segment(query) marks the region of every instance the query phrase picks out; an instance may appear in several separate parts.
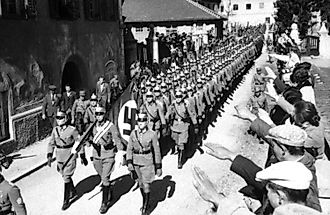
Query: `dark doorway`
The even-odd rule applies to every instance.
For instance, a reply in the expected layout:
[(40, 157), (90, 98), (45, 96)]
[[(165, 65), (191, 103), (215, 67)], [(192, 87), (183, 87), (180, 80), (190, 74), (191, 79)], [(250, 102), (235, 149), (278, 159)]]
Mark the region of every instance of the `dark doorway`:
[(77, 92), (78, 91), (83, 87), (82, 84), (83, 84), (82, 81), (81, 75), (78, 67), (76, 64), (76, 63), (70, 61), (66, 63), (63, 70), (62, 81), (62, 92), (66, 91), (65, 90), (65, 85), (68, 84), (70, 85), (72, 90)]

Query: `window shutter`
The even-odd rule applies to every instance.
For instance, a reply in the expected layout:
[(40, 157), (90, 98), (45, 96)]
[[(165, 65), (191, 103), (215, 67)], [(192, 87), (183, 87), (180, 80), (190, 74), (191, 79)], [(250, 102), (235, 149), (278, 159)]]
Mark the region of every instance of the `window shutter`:
[(36, 1), (37, 0), (27, 0), (26, 10), (27, 18), (35, 18), (37, 16)]
[(118, 0), (102, 0), (102, 4), (101, 6), (103, 7), (101, 7), (103, 11), (102, 16), (103, 14), (102, 19), (106, 21), (114, 21), (115, 19), (115, 2)]
[(91, 7), (90, 3), (91, 5), (91, 0), (84, 0), (84, 9), (85, 19), (90, 20), (92, 20), (91, 11)]
[(60, 4), (60, 0), (48, 0), (49, 5), (49, 9), (50, 17), (53, 18), (57, 19), (60, 18), (59, 9)]
[(72, 3), (72, 19), (74, 19), (75, 20), (80, 18), (80, 1), (78, 0), (72, 0), (71, 5)]

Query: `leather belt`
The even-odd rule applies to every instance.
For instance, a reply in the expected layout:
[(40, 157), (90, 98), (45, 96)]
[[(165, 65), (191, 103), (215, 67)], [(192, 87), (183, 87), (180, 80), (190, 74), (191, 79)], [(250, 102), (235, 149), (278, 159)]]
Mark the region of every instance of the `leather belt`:
[(74, 144), (69, 144), (71, 145), (67, 145), (59, 146), (61, 145), (56, 145), (56, 148), (63, 149), (65, 149), (72, 148)]
[(142, 151), (134, 150), (133, 153), (136, 154), (147, 154), (151, 153), (151, 150)]

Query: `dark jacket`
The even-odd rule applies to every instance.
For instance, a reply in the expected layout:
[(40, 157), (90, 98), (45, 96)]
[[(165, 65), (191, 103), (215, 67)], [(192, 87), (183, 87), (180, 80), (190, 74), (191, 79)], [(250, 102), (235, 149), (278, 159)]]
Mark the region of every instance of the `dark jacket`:
[(72, 107), (74, 103), (74, 102), (76, 99), (76, 94), (75, 92), (71, 92), (70, 96), (69, 97), (65, 91), (62, 96), (62, 102), (61, 106), (62, 110), (69, 114), (71, 114)]
[(57, 111), (60, 107), (61, 103), (61, 99), (60, 95), (56, 94), (54, 94), (53, 100), (51, 97), (50, 93), (47, 93), (43, 100), (42, 110), (42, 114), (44, 114), (48, 117), (52, 117), (55, 116)]

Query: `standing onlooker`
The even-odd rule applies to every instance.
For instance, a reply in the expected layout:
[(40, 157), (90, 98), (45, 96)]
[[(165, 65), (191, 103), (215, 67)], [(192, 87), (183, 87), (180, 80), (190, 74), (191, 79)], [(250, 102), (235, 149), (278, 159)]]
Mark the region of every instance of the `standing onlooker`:
[(62, 112), (63, 110), (66, 114), (68, 118), (68, 122), (71, 122), (71, 115), (72, 107), (76, 98), (76, 93), (73, 91), (72, 90), (70, 85), (68, 84), (66, 84), (65, 87), (65, 91), (62, 96)]
[(55, 120), (55, 116), (57, 111), (60, 107), (60, 103), (61, 99), (59, 95), (56, 94), (56, 86), (54, 85), (50, 85), (49, 88), (49, 93), (46, 94), (43, 100), (42, 111), (42, 119), (44, 119), (44, 121), (47, 117), (49, 119), (52, 126), (54, 126)]
[(110, 104), (111, 100), (111, 94), (109, 86), (109, 84), (105, 82), (104, 78), (105, 77), (101, 76), (98, 81), (96, 87), (96, 95), (99, 100), (99, 104), (107, 110), (108, 109), (107, 104)]

